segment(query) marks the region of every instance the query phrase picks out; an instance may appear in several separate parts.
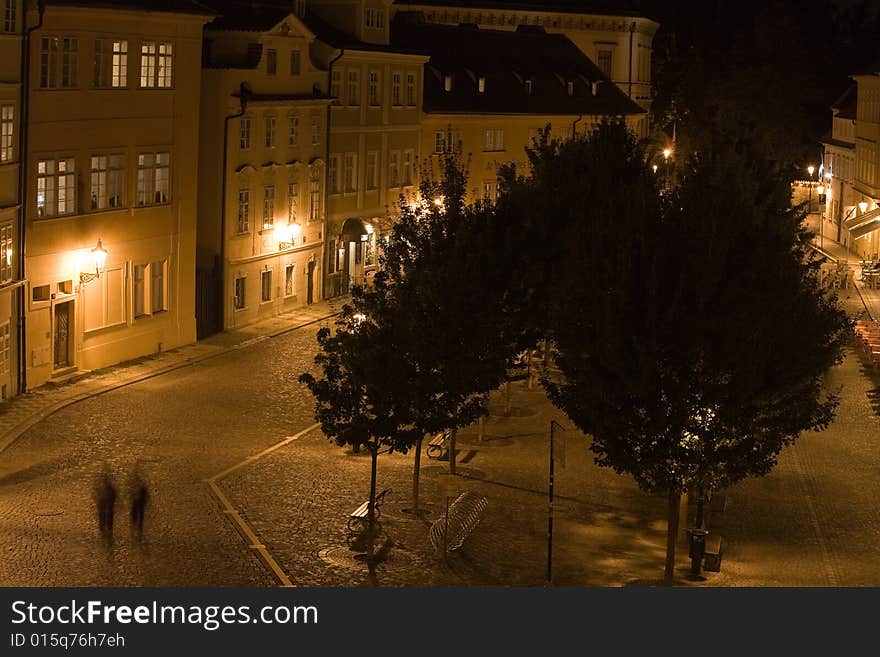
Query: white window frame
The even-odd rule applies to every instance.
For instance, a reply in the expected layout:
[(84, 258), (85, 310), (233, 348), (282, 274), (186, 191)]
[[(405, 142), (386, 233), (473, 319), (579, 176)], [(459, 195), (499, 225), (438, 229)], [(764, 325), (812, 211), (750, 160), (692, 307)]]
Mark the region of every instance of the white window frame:
[(261, 285), (261, 304), (271, 303), (273, 299), (272, 288), (272, 269), (265, 269), (260, 271)]
[(402, 93), (403, 89), (403, 77), (402, 72), (398, 71), (392, 72), (391, 99), (392, 107), (399, 108), (404, 106)]
[(93, 86), (97, 89), (127, 89), (127, 75), (128, 41), (123, 39), (105, 38), (96, 38), (94, 42), (94, 59)]
[(320, 146), (321, 142), (321, 122), (320, 115), (313, 114), (311, 118), (312, 136), (312, 146), (316, 147)]
[(137, 207), (146, 207), (166, 204), (171, 202), (172, 194), (170, 168), (171, 155), (169, 151), (155, 151), (153, 152), (139, 152), (137, 158), (137, 181), (135, 202)]
[(240, 150), (250, 150), (252, 143), (252, 116), (242, 116), (239, 121), (239, 144)]
[(3, 32), (8, 33), (16, 33), (17, 6), (17, 0), (4, 0), (3, 25)]
[(328, 193), (332, 195), (338, 194), (342, 191), (341, 168), (343, 154), (335, 153), (329, 156), (328, 161), (328, 172), (327, 179)]
[(275, 199), (275, 189), (274, 185), (265, 185), (263, 189), (262, 216), (262, 229), (267, 230), (272, 229), (274, 225)]
[(299, 114), (295, 112), (290, 112), (288, 115), (288, 146), (295, 147), (298, 145), (299, 124)]
[(271, 48), (266, 48), (266, 74), (269, 76), (273, 76), (277, 75), (277, 49)]
[(174, 44), (170, 41), (155, 41), (151, 40), (141, 42), (140, 59), (139, 84), (140, 89), (172, 89), (174, 84)]
[(292, 263), (285, 266), (285, 278), (284, 297), (287, 298), (295, 296), (295, 264)]
[[(245, 310), (247, 307), (247, 275), (242, 276), (237, 276), (234, 278), (233, 289), (233, 307), (235, 311)], [(241, 294), (239, 294), (239, 286), (240, 290)]]
[(330, 96), (337, 99), (341, 105), (344, 102), (341, 95), (342, 89), (341, 90), (342, 82), (342, 73), (344, 72), (339, 69), (334, 69), (331, 74)]
[(277, 116), (273, 114), (264, 115), (264, 146), (267, 148), (276, 148), (277, 126)]
[(360, 105), (360, 69), (347, 69), (346, 74), (347, 96), (347, 105), (352, 107)]
[(0, 105), (0, 162), (11, 162), (15, 157), (15, 126), (15, 105), (11, 103)]
[(290, 225), (296, 221), (296, 212), (298, 208), (299, 186), (298, 181), (289, 181), (287, 186), (288, 221)]
[(12, 281), (15, 277), (14, 227), (12, 223), (0, 226), (0, 284), (4, 284)]
[(44, 89), (67, 89), (78, 88), (78, 70), (79, 58), (78, 38), (62, 36), (45, 36), (40, 38), (40, 67), (39, 88)]
[(238, 190), (238, 206), (237, 215), (236, 234), (241, 235), (246, 234), (250, 232), (249, 210), (250, 208), (250, 190), (246, 188)]
[(370, 107), (381, 107), (381, 72), (377, 69), (372, 69), (369, 71), (368, 84), (368, 103)]
[[(40, 159), (37, 163), (36, 196), (37, 208), (37, 219), (71, 215), (76, 213), (76, 165), (74, 157), (59, 157), (52, 159)], [(42, 205), (40, 201), (42, 195)]]
[(323, 206), (323, 192), (321, 185), (322, 172), (320, 168), (316, 166), (311, 168), (309, 184), (309, 222), (317, 222), (322, 220)]

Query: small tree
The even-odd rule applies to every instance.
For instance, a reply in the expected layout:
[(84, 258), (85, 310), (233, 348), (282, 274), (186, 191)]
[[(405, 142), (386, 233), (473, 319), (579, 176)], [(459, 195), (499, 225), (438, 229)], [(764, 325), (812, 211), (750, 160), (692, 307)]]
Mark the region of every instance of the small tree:
[[(790, 208), (786, 183), (756, 154), (720, 148), (683, 171), (680, 188), (662, 198), (642, 152), (622, 125), (603, 125), (590, 137), (550, 144), (531, 152), (535, 177), (520, 184), (552, 220), (567, 251), (549, 289), (557, 292), (550, 327), (560, 353), (561, 383), (545, 382), (551, 398), (590, 439), (598, 463), (632, 475), (642, 489), (668, 496), (666, 583), (673, 579), (680, 493), (695, 485), (713, 488), (771, 471), (781, 449), (805, 430), (825, 427), (832, 418), (837, 399), (822, 392), (821, 377), (840, 358), (847, 325), (845, 314), (818, 287), (813, 266), (804, 255), (801, 216)], [(579, 190), (577, 204), (560, 202), (561, 189)]]

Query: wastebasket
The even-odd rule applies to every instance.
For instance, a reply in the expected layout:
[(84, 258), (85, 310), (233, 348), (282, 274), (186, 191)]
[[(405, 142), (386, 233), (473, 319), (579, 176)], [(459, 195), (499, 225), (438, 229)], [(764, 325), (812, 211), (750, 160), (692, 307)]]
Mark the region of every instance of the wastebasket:
[(705, 554), (707, 530), (699, 528), (688, 528), (687, 532), (689, 540), (689, 556), (691, 560), (691, 573), (694, 575), (699, 575), (701, 571), (702, 560)]

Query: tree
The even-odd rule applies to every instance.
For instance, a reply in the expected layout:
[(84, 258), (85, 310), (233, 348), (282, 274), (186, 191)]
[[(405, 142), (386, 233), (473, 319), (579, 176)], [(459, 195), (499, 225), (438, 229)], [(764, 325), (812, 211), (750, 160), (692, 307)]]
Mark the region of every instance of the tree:
[[(603, 124), (593, 135), (544, 145), (530, 152), (534, 176), (514, 184), (517, 197), (530, 197), (559, 230), (566, 252), (548, 290), (559, 292), (549, 324), (559, 352), (560, 382), (544, 381), (551, 398), (590, 439), (597, 463), (631, 475), (643, 490), (668, 496), (667, 583), (672, 583), (680, 493), (694, 486), (715, 488), (771, 471), (781, 450), (806, 430), (824, 428), (832, 418), (837, 399), (822, 390), (822, 375), (840, 359), (849, 321), (833, 299), (825, 296), (817, 284), (814, 266), (804, 252), (803, 216), (789, 207), (789, 183), (774, 166), (747, 149), (738, 152), (732, 144), (722, 145), (682, 169), (679, 188), (661, 196), (644, 154), (623, 126)], [(578, 204), (560, 201), (563, 189), (578, 189)]]

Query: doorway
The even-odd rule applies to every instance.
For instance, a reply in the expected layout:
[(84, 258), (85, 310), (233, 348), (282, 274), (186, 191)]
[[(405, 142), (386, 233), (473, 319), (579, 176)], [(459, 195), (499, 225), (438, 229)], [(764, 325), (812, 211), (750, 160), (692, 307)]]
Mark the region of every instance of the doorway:
[(308, 263), (307, 272), (307, 304), (310, 305), (314, 303), (314, 273), (316, 265), (316, 261), (311, 259)]
[(72, 310), (72, 302), (65, 302), (53, 305), (54, 351), (54, 369), (58, 370), (64, 368), (71, 366), (70, 349)]

